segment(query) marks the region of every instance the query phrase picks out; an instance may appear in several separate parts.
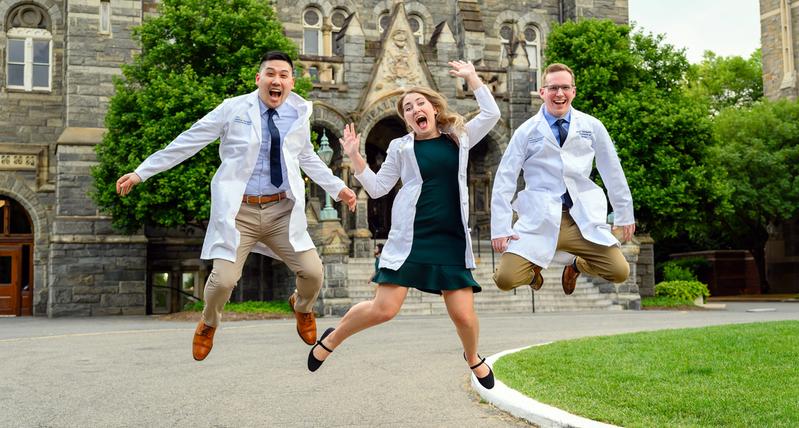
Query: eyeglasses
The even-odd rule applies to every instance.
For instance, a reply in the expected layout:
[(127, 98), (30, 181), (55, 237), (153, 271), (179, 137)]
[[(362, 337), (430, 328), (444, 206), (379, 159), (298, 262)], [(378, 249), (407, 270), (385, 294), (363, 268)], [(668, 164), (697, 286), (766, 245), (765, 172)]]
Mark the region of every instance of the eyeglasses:
[(548, 85), (543, 87), (548, 90), (548, 92), (552, 94), (556, 94), (561, 90), (565, 93), (570, 90), (574, 88), (575, 88), (575, 86), (569, 85)]

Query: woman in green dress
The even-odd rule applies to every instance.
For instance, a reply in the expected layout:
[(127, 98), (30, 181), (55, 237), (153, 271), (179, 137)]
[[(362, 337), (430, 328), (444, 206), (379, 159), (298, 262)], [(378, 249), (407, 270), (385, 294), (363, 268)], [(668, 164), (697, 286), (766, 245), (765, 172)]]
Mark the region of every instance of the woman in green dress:
[(397, 113), (403, 118), (411, 133), (390, 142), (385, 161), (377, 174), (371, 171), (360, 153), (360, 137), (353, 124), (347, 126), (340, 141), (345, 152), (351, 158), (355, 176), (372, 198), (378, 198), (389, 192), (401, 178), (403, 184), (393, 203), (391, 229), (380, 258), (379, 269), (373, 280), (379, 285), (374, 299), (354, 305), (343, 317), (337, 327), (326, 330), (309, 354), (308, 366), (311, 371), (318, 369), (331, 352), (348, 337), (362, 330), (390, 320), (398, 313), (410, 286), (426, 292), (442, 295), (449, 315), (455, 326), (464, 348), (464, 357), (481, 385), (486, 388), (493, 387), (494, 382), (492, 370), (477, 353), (479, 326), (473, 303), (473, 294), (480, 291), (480, 285), (473, 279), (470, 269), (476, 268), (468, 228), (468, 190), (465, 182), (469, 149), (485, 137), (498, 121), (500, 113), (492, 94), (480, 80), (472, 64), (464, 61), (451, 61), (450, 75), (464, 79), (474, 94), (480, 109), (479, 114), (467, 123), (456, 113), (450, 111), (444, 97), (429, 88), (413, 87), (402, 92), (397, 104)]

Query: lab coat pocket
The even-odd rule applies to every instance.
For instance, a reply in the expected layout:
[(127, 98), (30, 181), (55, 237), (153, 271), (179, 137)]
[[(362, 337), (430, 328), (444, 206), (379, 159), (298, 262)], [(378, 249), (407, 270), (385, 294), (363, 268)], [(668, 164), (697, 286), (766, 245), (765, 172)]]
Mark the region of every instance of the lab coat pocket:
[(547, 195), (542, 193), (528, 190), (522, 190), (518, 195), (516, 200), (513, 205), (514, 210), (518, 213), (518, 220), (514, 225), (514, 230), (518, 232), (532, 232), (540, 228), (545, 218), (547, 203), (546, 205)]
[(601, 188), (596, 188), (579, 193), (579, 199), (584, 211), (586, 217), (591, 223), (600, 224), (605, 224), (607, 215), (607, 201), (604, 192)]

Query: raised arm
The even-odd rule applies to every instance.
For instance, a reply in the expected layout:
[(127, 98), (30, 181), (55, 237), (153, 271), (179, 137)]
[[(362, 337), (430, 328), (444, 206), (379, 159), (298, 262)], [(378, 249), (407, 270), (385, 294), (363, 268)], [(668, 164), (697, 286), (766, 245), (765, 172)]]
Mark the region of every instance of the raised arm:
[(469, 138), (469, 144), (470, 148), (477, 144), (496, 124), (500, 117), (500, 112), (495, 100), (488, 87), (484, 85), (477, 74), (473, 64), (465, 61), (451, 61), (448, 63), (452, 68), (448, 73), (453, 76), (463, 78), (466, 82), (469, 88), (474, 94), (480, 110), (477, 116), (470, 120), (466, 125), (466, 132)]
[(156, 174), (167, 170), (184, 161), (212, 142), (221, 137), (225, 128), (226, 120), (226, 102), (222, 103), (195, 123), (187, 130), (183, 132), (164, 148), (152, 154), (139, 165), (135, 171), (123, 175), (116, 182), (116, 192), (123, 196), (127, 195), (134, 186)]

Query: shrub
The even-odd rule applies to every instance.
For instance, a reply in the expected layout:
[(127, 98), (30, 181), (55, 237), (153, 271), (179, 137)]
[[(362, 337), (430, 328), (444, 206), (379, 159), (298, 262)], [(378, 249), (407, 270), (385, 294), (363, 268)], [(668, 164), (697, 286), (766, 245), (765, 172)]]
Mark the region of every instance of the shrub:
[(655, 285), (655, 296), (666, 296), (671, 297), (689, 302), (693, 302), (697, 297), (707, 297), (710, 295), (707, 286), (703, 283), (693, 280), (677, 280), (673, 281), (665, 281)]
[(686, 258), (676, 259), (667, 261), (658, 265), (657, 270), (658, 277), (663, 281), (675, 281), (679, 280), (694, 281), (705, 277), (711, 264), (705, 258), (699, 257)]
[(663, 266), (663, 281), (669, 282), (670, 281), (697, 281), (697, 277), (690, 269), (673, 264), (668, 263)]

